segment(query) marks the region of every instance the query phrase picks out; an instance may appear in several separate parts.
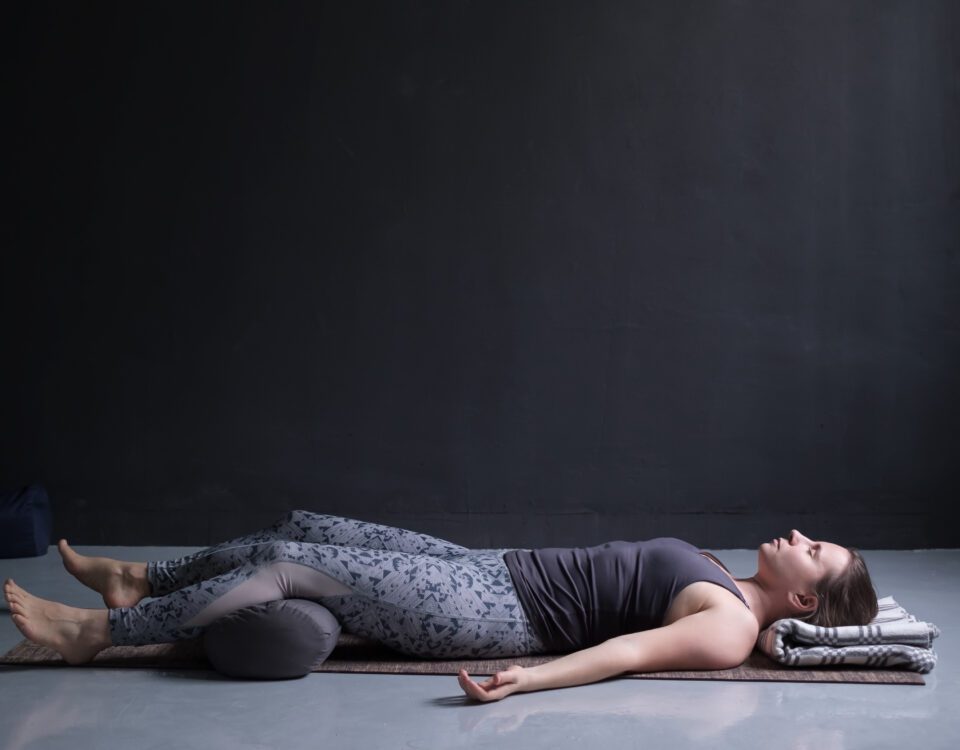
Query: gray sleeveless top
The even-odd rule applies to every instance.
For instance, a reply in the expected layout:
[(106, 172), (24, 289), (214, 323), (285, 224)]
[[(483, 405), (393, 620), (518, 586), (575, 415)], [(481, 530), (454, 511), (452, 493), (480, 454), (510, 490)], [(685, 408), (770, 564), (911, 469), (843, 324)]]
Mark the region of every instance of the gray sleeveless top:
[(703, 556), (695, 546), (676, 538), (662, 537), (637, 542), (615, 541), (587, 548), (553, 548), (509, 550), (503, 557), (512, 578), (521, 605), (532, 627), (551, 652), (567, 652), (586, 648), (618, 635), (659, 627), (674, 597), (690, 583), (704, 581), (715, 583), (734, 593), (750, 608), (737, 586), (715, 563)]

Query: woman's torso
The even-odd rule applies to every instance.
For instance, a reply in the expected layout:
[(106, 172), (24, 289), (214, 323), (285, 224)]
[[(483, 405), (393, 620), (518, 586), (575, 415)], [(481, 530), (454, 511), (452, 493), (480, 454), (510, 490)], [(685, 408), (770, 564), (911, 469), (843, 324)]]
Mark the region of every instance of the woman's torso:
[(756, 621), (733, 577), (714, 559), (683, 540), (664, 537), (637, 542), (616, 541), (587, 548), (549, 548), (511, 551), (505, 557), (525, 611), (544, 642), (554, 650), (582, 648), (615, 635), (669, 625), (678, 620), (706, 609), (720, 610), (729, 615), (730, 627), (756, 628)]

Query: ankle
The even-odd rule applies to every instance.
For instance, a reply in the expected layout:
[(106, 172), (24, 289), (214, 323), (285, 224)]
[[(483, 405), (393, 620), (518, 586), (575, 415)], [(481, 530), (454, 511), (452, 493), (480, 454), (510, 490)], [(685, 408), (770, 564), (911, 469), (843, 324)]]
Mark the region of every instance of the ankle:
[(102, 650), (112, 645), (112, 639), (110, 634), (109, 617), (109, 611), (105, 610), (91, 610), (91, 613), (82, 626), (81, 632), (89, 644), (95, 645)]
[(147, 563), (129, 563), (127, 571), (130, 579), (143, 591), (146, 596), (150, 596), (152, 592), (152, 588), (150, 584), (148, 576)]

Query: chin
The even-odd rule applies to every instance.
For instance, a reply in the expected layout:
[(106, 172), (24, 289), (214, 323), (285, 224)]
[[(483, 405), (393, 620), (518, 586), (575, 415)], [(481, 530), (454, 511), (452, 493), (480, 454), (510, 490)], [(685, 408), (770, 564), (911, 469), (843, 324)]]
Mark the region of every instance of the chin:
[(767, 557), (774, 557), (777, 551), (776, 545), (772, 543), (768, 543), (764, 542), (758, 548), (758, 558), (763, 559)]

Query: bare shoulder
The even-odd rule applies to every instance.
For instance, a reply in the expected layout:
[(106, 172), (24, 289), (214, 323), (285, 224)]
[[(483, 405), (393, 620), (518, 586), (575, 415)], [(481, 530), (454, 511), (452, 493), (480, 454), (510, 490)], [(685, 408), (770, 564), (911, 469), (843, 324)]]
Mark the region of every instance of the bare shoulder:
[(722, 601), (705, 608), (705, 611), (713, 612), (723, 623), (729, 623), (730, 628), (742, 633), (742, 637), (751, 644), (755, 642), (760, 630), (758, 621), (752, 613), (738, 598), (736, 602)]
[(742, 638), (754, 643), (759, 633), (759, 623), (749, 608), (745, 606), (742, 600), (729, 590), (706, 581), (693, 583), (684, 588), (674, 599), (663, 621), (664, 626), (701, 612), (711, 612), (711, 621), (722, 622), (725, 630), (740, 633)]
[(755, 645), (758, 629), (756, 619), (739, 598), (727, 591), (732, 601), (716, 598), (708, 591), (689, 592), (687, 586), (682, 593), (688, 596), (688, 607), (680, 612), (671, 608), (679, 616), (657, 628), (621, 636), (613, 640), (625, 645), (624, 656), (627, 671), (652, 671), (686, 669), (732, 669), (743, 663), (749, 656)]
[(757, 619), (738, 597), (731, 592), (713, 585), (711, 590), (706, 592), (702, 605), (699, 610), (680, 620), (677, 624), (686, 621), (700, 633), (700, 638), (705, 636), (710, 642), (706, 656), (716, 666), (723, 668), (732, 668), (743, 663), (754, 649), (759, 632), (759, 625)]

